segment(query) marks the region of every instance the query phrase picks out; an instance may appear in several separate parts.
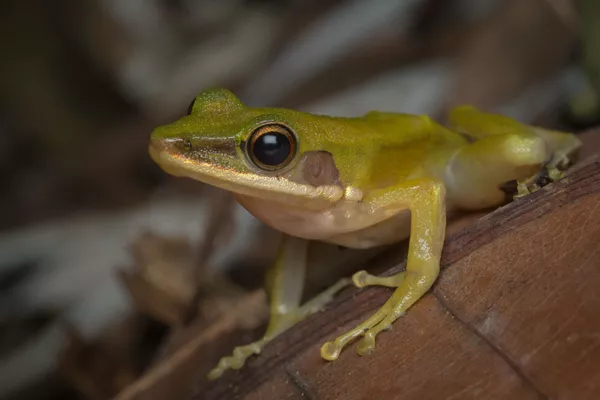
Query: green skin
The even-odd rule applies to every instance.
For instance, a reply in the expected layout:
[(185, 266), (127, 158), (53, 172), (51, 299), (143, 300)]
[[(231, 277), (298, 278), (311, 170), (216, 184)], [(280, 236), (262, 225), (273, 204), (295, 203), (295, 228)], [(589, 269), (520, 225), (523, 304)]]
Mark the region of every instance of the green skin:
[[(266, 334), (260, 341), (236, 348), (232, 356), (224, 357), (208, 376), (215, 379), (226, 370), (241, 368), (248, 356), (258, 353), (267, 342), (306, 316), (322, 308), (338, 290), (351, 282), (358, 286), (380, 285), (397, 288), (382, 308), (360, 325), (321, 347), (323, 359), (334, 360), (348, 343), (359, 337), (364, 337), (357, 348), (360, 355), (374, 350), (376, 335), (387, 329), (413, 304), (427, 292), (439, 274), (439, 263), (445, 234), (446, 212), (461, 209), (482, 209), (501, 204), (506, 196), (499, 186), (508, 181), (519, 180), (519, 195), (536, 188), (531, 178), (546, 163), (553, 178), (561, 175), (557, 171), (580, 144), (575, 136), (528, 126), (502, 116), (483, 113), (469, 106), (458, 107), (450, 113), (451, 129), (441, 126), (425, 116), (371, 112), (360, 118), (338, 118), (308, 114), (287, 109), (246, 107), (229, 90), (213, 89), (202, 93), (195, 99), (189, 115), (171, 124), (157, 128), (151, 135), (150, 155), (166, 171), (174, 175), (189, 177), (233, 192), (240, 203), (259, 219), (286, 234), (277, 260), (270, 273), (271, 320)], [(362, 271), (340, 282), (304, 305), (300, 304), (304, 274), (307, 240), (319, 240), (355, 248), (367, 248), (400, 241), (410, 236), (406, 271), (391, 277), (379, 278)], [(281, 165), (266, 167), (255, 160), (254, 141), (260, 132), (283, 128), (292, 144), (289, 159)]]

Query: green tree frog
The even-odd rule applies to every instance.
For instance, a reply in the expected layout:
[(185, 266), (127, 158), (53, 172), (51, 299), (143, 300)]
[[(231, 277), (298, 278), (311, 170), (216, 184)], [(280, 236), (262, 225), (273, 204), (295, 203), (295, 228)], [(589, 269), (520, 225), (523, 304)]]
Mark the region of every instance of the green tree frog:
[[(277, 259), (270, 271), (267, 288), (270, 300), (270, 321), (264, 337), (259, 341), (235, 348), (231, 356), (224, 357), (209, 374), (210, 379), (218, 378), (226, 369), (240, 369), (249, 356), (259, 353), (266, 343), (307, 316), (321, 309), (337, 291), (352, 283), (359, 287), (378, 285), (395, 288), (389, 300), (375, 313), (353, 329), (323, 344), (320, 351), (324, 360), (335, 360), (349, 343), (360, 338), (357, 350), (362, 355), (374, 350), (377, 335), (386, 330), (429, 290), (439, 274), (447, 213), (459, 210), (476, 210), (501, 205), (507, 196), (500, 186), (509, 181), (518, 181), (518, 195), (525, 195), (536, 186), (536, 175), (545, 167), (552, 179), (557, 179), (580, 143), (574, 135), (528, 126), (506, 117), (482, 112), (470, 106), (457, 107), (450, 112), (448, 128), (422, 115), (370, 112), (359, 118), (330, 117), (277, 108), (249, 108), (225, 88), (203, 91), (192, 103), (188, 115), (171, 124), (156, 128), (151, 135), (149, 150), (152, 158), (168, 173), (191, 178), (233, 192), (239, 203), (260, 220), (285, 234)], [(407, 238), (409, 242), (406, 270), (391, 277), (378, 277), (362, 271), (340, 281), (305, 304), (301, 304), (308, 240), (318, 240), (352, 248), (366, 248), (398, 242)]]

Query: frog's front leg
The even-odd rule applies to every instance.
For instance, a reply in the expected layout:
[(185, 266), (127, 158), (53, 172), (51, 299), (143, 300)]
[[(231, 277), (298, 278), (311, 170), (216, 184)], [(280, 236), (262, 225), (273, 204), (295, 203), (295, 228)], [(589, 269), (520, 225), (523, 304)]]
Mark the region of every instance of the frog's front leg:
[(318, 311), (331, 300), (334, 294), (351, 283), (350, 279), (343, 279), (303, 305), (300, 305), (304, 286), (308, 241), (306, 240), (284, 235), (276, 261), (268, 272), (267, 279), (267, 287), (270, 303), (270, 320), (265, 334), (260, 340), (243, 346), (236, 347), (231, 356), (223, 357), (214, 369), (209, 372), (208, 378), (212, 380), (218, 378), (228, 369), (240, 369), (248, 357), (260, 353), (265, 345), (286, 330), (309, 315)]
[(439, 265), (445, 234), (445, 189), (443, 183), (435, 179), (423, 178), (373, 192), (363, 200), (372, 206), (374, 211), (387, 211), (392, 215), (403, 209), (409, 208), (411, 215), (411, 227), (406, 271), (388, 278), (378, 278), (361, 272), (354, 276), (354, 282), (365, 285), (380, 284), (387, 286), (397, 286), (393, 294), (381, 308), (364, 322), (348, 332), (338, 337), (334, 341), (325, 343), (321, 348), (321, 356), (328, 361), (337, 359), (342, 349), (357, 337), (365, 336), (358, 347), (358, 353), (362, 355), (374, 349), (376, 336), (382, 331), (391, 329), (392, 323), (429, 290), (439, 273)]

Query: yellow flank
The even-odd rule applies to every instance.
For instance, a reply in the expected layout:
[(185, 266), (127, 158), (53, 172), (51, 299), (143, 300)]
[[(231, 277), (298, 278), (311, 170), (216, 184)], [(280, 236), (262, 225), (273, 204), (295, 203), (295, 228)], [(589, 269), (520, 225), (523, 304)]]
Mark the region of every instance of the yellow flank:
[[(262, 221), (285, 234), (277, 261), (270, 270), (267, 288), (271, 303), (271, 319), (265, 336), (259, 341), (236, 348), (231, 356), (224, 357), (208, 376), (213, 380), (229, 369), (240, 369), (251, 355), (258, 354), (266, 343), (307, 316), (319, 310), (342, 288), (352, 283), (359, 287), (382, 285), (396, 289), (381, 309), (355, 328), (321, 346), (321, 356), (334, 361), (349, 343), (362, 337), (357, 352), (362, 355), (374, 351), (377, 334), (386, 330), (429, 290), (439, 273), (439, 264), (445, 233), (446, 211), (457, 209), (480, 209), (500, 205), (507, 196), (500, 188), (507, 182), (517, 181), (517, 196), (526, 195), (548, 180), (558, 179), (580, 142), (574, 135), (528, 126), (506, 117), (481, 112), (470, 106), (458, 107), (450, 113), (450, 127), (440, 126), (426, 116), (373, 112), (358, 118), (339, 118), (309, 114), (287, 109), (246, 107), (229, 90), (212, 89), (199, 94), (188, 115), (169, 125), (158, 127), (151, 135), (150, 154), (164, 170), (175, 175), (189, 177), (233, 192), (241, 204)], [(301, 304), (306, 262), (307, 240), (319, 240), (361, 249), (396, 242), (410, 237), (406, 271), (391, 277), (381, 278), (360, 270), (351, 279), (344, 279), (307, 303)]]

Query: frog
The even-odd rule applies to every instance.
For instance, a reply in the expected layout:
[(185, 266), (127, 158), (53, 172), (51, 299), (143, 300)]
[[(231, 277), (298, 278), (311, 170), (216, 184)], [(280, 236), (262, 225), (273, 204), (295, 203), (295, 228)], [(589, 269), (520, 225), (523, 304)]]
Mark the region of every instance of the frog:
[[(429, 291), (440, 274), (440, 261), (446, 234), (446, 220), (459, 212), (482, 210), (500, 206), (507, 201), (506, 182), (517, 182), (515, 199), (540, 189), (539, 178), (542, 170), (546, 181), (559, 180), (581, 143), (575, 134), (524, 124), (506, 116), (482, 111), (468, 104), (450, 109), (445, 123), (439, 123), (426, 115), (372, 111), (358, 117), (339, 117), (314, 114), (284, 108), (248, 107), (228, 89), (213, 88), (202, 91), (192, 102), (187, 114), (174, 122), (157, 127), (150, 135), (149, 155), (164, 171), (174, 176), (190, 178), (231, 192), (239, 203), (255, 217), (283, 234), (277, 257), (268, 271), (266, 288), (270, 304), (269, 322), (263, 337), (255, 342), (237, 347), (208, 373), (208, 379), (217, 379), (228, 370), (241, 369), (249, 357), (260, 354), (265, 345), (307, 317), (325, 308), (338, 292), (349, 286), (359, 287), (384, 286), (393, 290), (388, 300), (374, 313), (352, 329), (322, 344), (320, 354), (324, 360), (335, 361), (349, 344), (358, 340), (357, 353), (363, 356), (374, 352), (378, 335), (386, 331)], [(318, 295), (302, 304), (307, 262), (307, 249), (310, 241), (321, 241), (346, 248), (363, 249), (396, 244), (407, 240), (408, 244), (405, 270), (389, 276), (374, 275), (362, 270), (341, 279)]]

